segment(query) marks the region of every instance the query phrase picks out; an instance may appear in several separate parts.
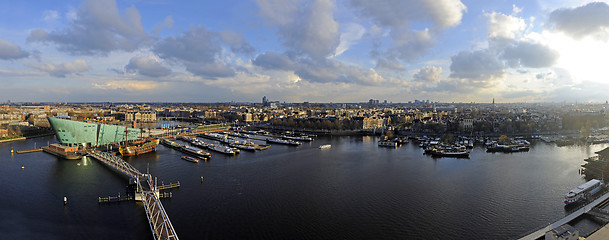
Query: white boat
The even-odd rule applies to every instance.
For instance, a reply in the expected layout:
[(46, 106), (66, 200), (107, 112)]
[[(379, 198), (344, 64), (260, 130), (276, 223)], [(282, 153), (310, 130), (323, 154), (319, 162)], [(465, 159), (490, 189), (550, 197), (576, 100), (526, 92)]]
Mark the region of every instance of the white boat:
[(595, 179), (593, 179), (581, 185), (576, 188), (571, 190), (566, 194), (564, 202), (567, 205), (574, 204), (579, 202), (583, 200), (588, 200), (590, 196), (596, 193), (601, 190), (604, 185), (604, 181)]
[(319, 149), (327, 149), (331, 148), (331, 145), (330, 144), (327, 144), (319, 146)]
[(266, 140), (267, 142), (283, 144), (288, 145), (297, 146), (302, 144), (299, 142), (294, 141), (290, 140), (286, 140), (275, 138), (267, 138)]
[(378, 146), (387, 147), (397, 147), (397, 142), (391, 141), (379, 141), (378, 144)]
[(282, 138), (291, 140), (304, 141), (313, 141), (313, 139), (307, 136), (282, 136)]

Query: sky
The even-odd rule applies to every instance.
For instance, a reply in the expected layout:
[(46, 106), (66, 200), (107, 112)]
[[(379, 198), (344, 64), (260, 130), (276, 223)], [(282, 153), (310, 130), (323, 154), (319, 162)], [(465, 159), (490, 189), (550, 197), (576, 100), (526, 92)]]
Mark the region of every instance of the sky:
[(279, 102), (365, 102), (370, 98), (404, 103), (415, 99), (445, 102), (547, 102), (606, 102), (609, 95), (609, 3), (581, 0), (520, 0), (474, 1), (460, 0), (245, 0), (203, 1), (139, 0), (27, 1), (0, 0), (0, 102), (176, 102), (260, 102), (263, 96)]

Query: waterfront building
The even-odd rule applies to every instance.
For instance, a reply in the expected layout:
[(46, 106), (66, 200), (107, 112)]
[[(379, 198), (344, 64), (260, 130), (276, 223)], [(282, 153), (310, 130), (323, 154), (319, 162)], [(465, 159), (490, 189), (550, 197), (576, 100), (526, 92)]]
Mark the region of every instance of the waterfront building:
[(154, 111), (145, 111), (141, 112), (137, 111), (130, 111), (125, 113), (125, 121), (131, 122), (135, 121), (136, 122), (156, 122), (157, 120), (156, 112)]
[(129, 128), (122, 126), (74, 121), (62, 118), (48, 117), (48, 121), (55, 132), (57, 140), (63, 144), (71, 146), (78, 145), (87, 147), (105, 145), (120, 142), (127, 140), (135, 140), (141, 135), (141, 129)]

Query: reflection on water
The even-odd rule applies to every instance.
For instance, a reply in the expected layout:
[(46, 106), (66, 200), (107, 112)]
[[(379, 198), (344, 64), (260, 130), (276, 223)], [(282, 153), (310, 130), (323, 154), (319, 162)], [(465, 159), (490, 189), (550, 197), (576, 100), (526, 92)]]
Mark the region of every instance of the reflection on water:
[[(566, 215), (562, 202), (565, 192), (586, 181), (577, 173), (582, 161), (608, 145), (560, 147), (540, 142), (533, 145), (529, 153), (486, 153), (483, 148), (474, 148), (469, 159), (433, 158), (423, 155), (423, 151), (412, 143), (394, 149), (376, 147), (377, 136), (320, 138), (299, 147), (276, 145), (265, 151), (247, 152), (231, 157), (215, 153), (210, 161), (196, 164), (179, 159), (183, 153), (161, 146), (155, 152), (125, 159), (142, 172), (149, 171), (160, 183), (181, 182), (181, 188), (172, 190), (173, 198), (162, 201), (179, 236), (185, 239), (354, 239), (377, 239), (382, 238), (405, 239), (500, 239), (513, 238)], [(3, 195), (0, 205), (0, 239), (80, 239), (84, 238), (151, 239), (151, 234), (141, 203), (97, 204), (97, 197), (124, 193), (129, 179), (90, 158), (74, 161), (60, 159), (42, 152), (10, 155), (11, 148), (19, 150), (54, 142), (53, 137), (0, 144), (0, 184)], [(585, 219), (575, 224), (585, 230), (596, 225)], [(317, 146), (331, 144), (332, 148), (321, 151)], [(68, 197), (68, 205), (63, 205), (63, 196)]]

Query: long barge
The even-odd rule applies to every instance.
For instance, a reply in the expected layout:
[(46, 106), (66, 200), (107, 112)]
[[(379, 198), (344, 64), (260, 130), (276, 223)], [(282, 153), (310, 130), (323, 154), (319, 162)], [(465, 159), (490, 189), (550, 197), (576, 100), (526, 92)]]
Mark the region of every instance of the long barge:
[(78, 152), (78, 148), (76, 147), (71, 147), (60, 144), (51, 144), (48, 146), (42, 147), (42, 150), (47, 153), (70, 160), (77, 160), (82, 158), (82, 155)]

